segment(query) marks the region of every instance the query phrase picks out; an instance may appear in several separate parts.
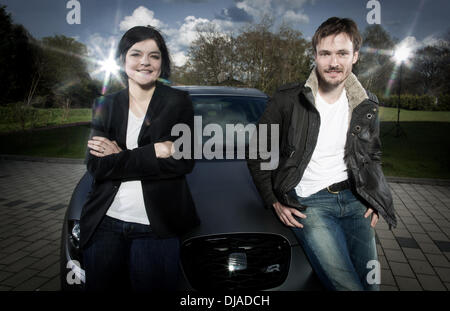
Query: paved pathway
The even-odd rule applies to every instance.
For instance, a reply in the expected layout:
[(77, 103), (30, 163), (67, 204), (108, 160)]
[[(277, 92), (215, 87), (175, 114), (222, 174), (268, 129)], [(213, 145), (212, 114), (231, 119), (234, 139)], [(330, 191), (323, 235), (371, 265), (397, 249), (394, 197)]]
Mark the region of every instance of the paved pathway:
[[(0, 160), (0, 290), (59, 290), (59, 248), (62, 225), (65, 210), (69, 202), (72, 191), (85, 170), (85, 166), (81, 164), (72, 164)], [(400, 183), (390, 183), (394, 198), (399, 225), (395, 230), (389, 231), (385, 222), (381, 220), (377, 226), (377, 244), (382, 270), (382, 290), (450, 290), (450, 187)]]
[(85, 170), (85, 166), (81, 165), (22, 161), (24, 162), (0, 160), (0, 290), (59, 290), (59, 254), (61, 233), (64, 214), (72, 192)]

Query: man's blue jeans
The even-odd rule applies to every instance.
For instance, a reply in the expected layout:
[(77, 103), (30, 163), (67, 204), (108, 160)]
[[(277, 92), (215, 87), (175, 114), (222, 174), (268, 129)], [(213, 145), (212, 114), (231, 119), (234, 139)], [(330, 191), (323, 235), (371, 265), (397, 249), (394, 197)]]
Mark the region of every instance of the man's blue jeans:
[(150, 226), (136, 223), (125, 222), (120, 220), (105, 216), (87, 246), (83, 251), (83, 256), (86, 275), (86, 291), (111, 290), (140, 291), (163, 290), (175, 290), (180, 272), (179, 267), (179, 242), (178, 238), (159, 239), (152, 231)]
[(330, 193), (328, 190), (324, 189), (308, 197), (298, 197), (299, 202), (308, 207), (303, 213), (308, 217), (304, 219), (296, 217), (297, 221), (303, 224), (304, 228), (292, 228), (310, 261), (313, 268), (326, 288), (330, 290), (379, 290), (379, 270), (375, 273), (375, 269), (381, 269), (377, 261), (377, 254), (374, 229), (370, 226), (372, 215), (364, 219), (367, 207), (358, 200), (349, 189), (341, 191), (337, 194)]

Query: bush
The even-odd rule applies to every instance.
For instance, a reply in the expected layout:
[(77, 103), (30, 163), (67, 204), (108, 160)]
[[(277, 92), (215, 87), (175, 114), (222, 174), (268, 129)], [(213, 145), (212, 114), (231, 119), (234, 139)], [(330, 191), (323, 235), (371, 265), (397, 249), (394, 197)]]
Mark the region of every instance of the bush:
[(32, 100), (31, 105), (35, 108), (48, 108), (49, 106), (48, 102), (49, 100), (49, 96), (47, 95), (43, 95), (45, 96), (35, 96)]
[[(400, 96), (400, 108), (410, 110), (440, 111), (450, 111), (450, 95), (442, 95), (437, 98), (435, 96), (425, 95), (412, 95), (406, 94)], [(389, 97), (379, 97), (380, 105), (387, 107), (392, 107), (396, 108), (399, 99), (397, 95), (392, 95)]]
[(441, 110), (450, 111), (450, 95), (442, 95), (438, 97), (437, 106), (437, 107), (441, 109), (438, 110)]
[(39, 113), (37, 109), (26, 105), (22, 102), (17, 102), (9, 105), (6, 109), (7, 117), (6, 115), (6, 120), (10, 120), (11, 123), (19, 123), (22, 130), (26, 130), (27, 124), (29, 124), (34, 127), (39, 118)]

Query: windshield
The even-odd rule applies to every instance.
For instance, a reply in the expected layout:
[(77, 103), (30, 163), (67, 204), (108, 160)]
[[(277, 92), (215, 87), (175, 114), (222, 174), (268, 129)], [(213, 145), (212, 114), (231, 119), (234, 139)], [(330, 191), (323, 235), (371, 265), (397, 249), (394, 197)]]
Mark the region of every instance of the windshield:
[(193, 102), (195, 119), (195, 130), (202, 132), (196, 136), (202, 138), (196, 142), (202, 141), (203, 152), (206, 154), (208, 150), (227, 150), (235, 152), (237, 149), (248, 146), (249, 140), (254, 128), (250, 125), (256, 124), (264, 111), (267, 102), (267, 98), (261, 97), (238, 96), (216, 95), (206, 96), (195, 95), (191, 96)]
[(220, 125), (241, 123), (245, 125), (250, 123), (255, 124), (261, 116), (264, 110), (266, 103), (266, 98), (261, 98), (238, 96), (192, 96), (194, 108), (194, 114), (197, 116), (202, 116), (203, 124), (214, 123), (220, 124)]

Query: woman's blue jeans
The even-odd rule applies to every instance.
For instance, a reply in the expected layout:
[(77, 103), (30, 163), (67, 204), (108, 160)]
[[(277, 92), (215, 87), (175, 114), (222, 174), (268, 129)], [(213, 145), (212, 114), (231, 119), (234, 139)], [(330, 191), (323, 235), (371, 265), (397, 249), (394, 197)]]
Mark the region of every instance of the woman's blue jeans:
[[(304, 219), (296, 217), (297, 221), (303, 224), (304, 228), (292, 228), (300, 242), (313, 268), (326, 288), (330, 290), (379, 290), (380, 267), (378, 263), (374, 229), (370, 226), (372, 215), (364, 219), (367, 207), (358, 200), (349, 189), (341, 191), (337, 194), (330, 193), (328, 190), (324, 189), (308, 197), (298, 197), (299, 202), (308, 208), (303, 213), (308, 217)], [(378, 269), (377, 275), (373, 269)]]
[(125, 222), (111, 217), (105, 216), (84, 251), (83, 255), (86, 277), (86, 291), (92, 291), (115, 290), (130, 291), (175, 290), (179, 276), (179, 242), (178, 238), (159, 239), (152, 231), (150, 226), (136, 223)]

